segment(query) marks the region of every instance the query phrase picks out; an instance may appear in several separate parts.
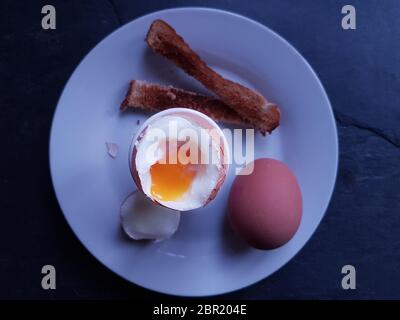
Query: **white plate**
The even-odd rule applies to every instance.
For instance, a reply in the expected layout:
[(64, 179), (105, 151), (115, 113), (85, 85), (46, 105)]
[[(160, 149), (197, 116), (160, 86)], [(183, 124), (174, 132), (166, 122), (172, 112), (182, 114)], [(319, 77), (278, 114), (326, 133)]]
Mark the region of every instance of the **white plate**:
[[(219, 10), (200, 8), (182, 8), (156, 12), (134, 20), (114, 32), (96, 46), (82, 61), (69, 80), (58, 103), (52, 126), (50, 145), (50, 166), (55, 191), (65, 217), (79, 239), (92, 254), (107, 267), (125, 279), (152, 290), (175, 295), (196, 296), (219, 294), (245, 287), (270, 275), (290, 260), (304, 245), (318, 226), (328, 205), (334, 187), (338, 161), (338, 148), (336, 127), (329, 101), (321, 84), (313, 70), (294, 48), (279, 36), (264, 26), (242, 16)], [(260, 251), (246, 247), (233, 236), (224, 219), (228, 193), (234, 177), (232, 170), (216, 199), (205, 208), (184, 214), (177, 233), (168, 241), (157, 243), (138, 243), (128, 240), (121, 231), (118, 212), (122, 201), (135, 187), (129, 172), (128, 153), (131, 140), (138, 127), (137, 120), (144, 121), (147, 115), (132, 112), (121, 115), (118, 108), (131, 79), (142, 79), (204, 91), (201, 86), (177, 69), (168, 61), (151, 52), (143, 40), (151, 22), (159, 17), (169, 22), (210, 65), (228, 77), (258, 90), (281, 106), (282, 118), (281, 126), (268, 137), (256, 136), (256, 157), (272, 157), (284, 161), (295, 173), (300, 183), (304, 202), (303, 218), (299, 230), (291, 241), (281, 248), (270, 251)], [(105, 142), (115, 142), (121, 147), (117, 158), (113, 160), (106, 152)]]

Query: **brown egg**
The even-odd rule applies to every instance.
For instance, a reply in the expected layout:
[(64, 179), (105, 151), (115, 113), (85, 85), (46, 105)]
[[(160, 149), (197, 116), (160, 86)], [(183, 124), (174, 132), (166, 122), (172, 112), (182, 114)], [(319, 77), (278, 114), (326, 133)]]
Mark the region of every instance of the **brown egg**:
[(254, 160), (254, 168), (252, 173), (248, 175), (238, 175), (235, 180), (232, 186), (229, 197), (229, 220), (235, 232), (253, 247), (266, 250), (276, 248), (281, 246), (288, 242), (293, 236), (297, 230), (300, 224), (302, 213), (302, 198), (300, 188), (296, 178), (289, 168), (283, 163), (277, 160), (266, 158)]

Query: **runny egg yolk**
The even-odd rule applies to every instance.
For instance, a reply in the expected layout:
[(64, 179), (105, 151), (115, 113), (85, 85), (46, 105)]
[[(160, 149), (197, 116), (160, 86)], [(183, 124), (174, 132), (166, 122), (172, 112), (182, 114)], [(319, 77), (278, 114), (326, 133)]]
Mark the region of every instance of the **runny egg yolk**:
[(152, 196), (159, 200), (166, 201), (173, 201), (182, 197), (189, 189), (196, 174), (196, 171), (194, 166), (190, 164), (183, 164), (178, 161), (177, 163), (168, 163), (168, 159), (162, 163), (158, 162), (150, 167), (150, 172), (152, 184), (151, 185), (151, 192)]

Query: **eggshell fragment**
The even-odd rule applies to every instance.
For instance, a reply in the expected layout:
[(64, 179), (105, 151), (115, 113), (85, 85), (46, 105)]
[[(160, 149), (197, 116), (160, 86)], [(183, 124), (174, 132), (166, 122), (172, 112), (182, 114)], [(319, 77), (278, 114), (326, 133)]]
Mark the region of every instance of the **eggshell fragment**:
[(117, 144), (109, 142), (106, 142), (106, 146), (108, 154), (113, 158), (115, 158), (117, 157), (119, 148)]
[(256, 248), (265, 250), (274, 249), (283, 245), (289, 241), (296, 232), (300, 224), (302, 213), (302, 198), (300, 188), (296, 178), (289, 168), (282, 162), (277, 160), (265, 158), (254, 160), (254, 171), (248, 175), (240, 175), (236, 177), (231, 189), (229, 199), (229, 219), (235, 232), (252, 246)]
[(127, 197), (125, 201), (122, 204), (120, 210), (120, 216), (122, 228), (129, 237), (135, 240), (151, 239), (156, 240), (164, 240), (172, 236), (176, 231), (179, 225), (180, 219), (180, 212), (157, 205), (144, 196), (141, 192), (135, 191)]

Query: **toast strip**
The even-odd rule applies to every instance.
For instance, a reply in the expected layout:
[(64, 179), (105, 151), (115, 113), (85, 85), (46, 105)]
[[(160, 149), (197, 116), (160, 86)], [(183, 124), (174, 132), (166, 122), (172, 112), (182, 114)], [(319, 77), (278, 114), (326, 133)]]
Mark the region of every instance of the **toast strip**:
[(223, 103), (222, 101), (212, 97), (203, 95), (189, 91), (168, 86), (164, 86), (139, 80), (134, 80), (130, 82), (130, 86), (126, 96), (120, 107), (120, 111), (124, 111), (129, 108), (139, 108), (145, 110), (159, 111), (174, 107), (186, 107), (203, 113), (215, 120), (231, 124), (249, 124), (247, 121), (243, 120), (241, 116)]
[(151, 25), (146, 38), (148, 45), (156, 52), (167, 58), (173, 62), (187, 73), (192, 76), (200, 82), (207, 88), (218, 96), (223, 102), (234, 110), (243, 118), (248, 120), (254, 126), (263, 133), (270, 132), (279, 125), (280, 113), (277, 105), (270, 103), (259, 93), (244, 86), (224, 78), (219, 74), (206, 65), (206, 64), (189, 46), (182, 37), (178, 35), (174, 29), (163, 20), (155, 20)]

